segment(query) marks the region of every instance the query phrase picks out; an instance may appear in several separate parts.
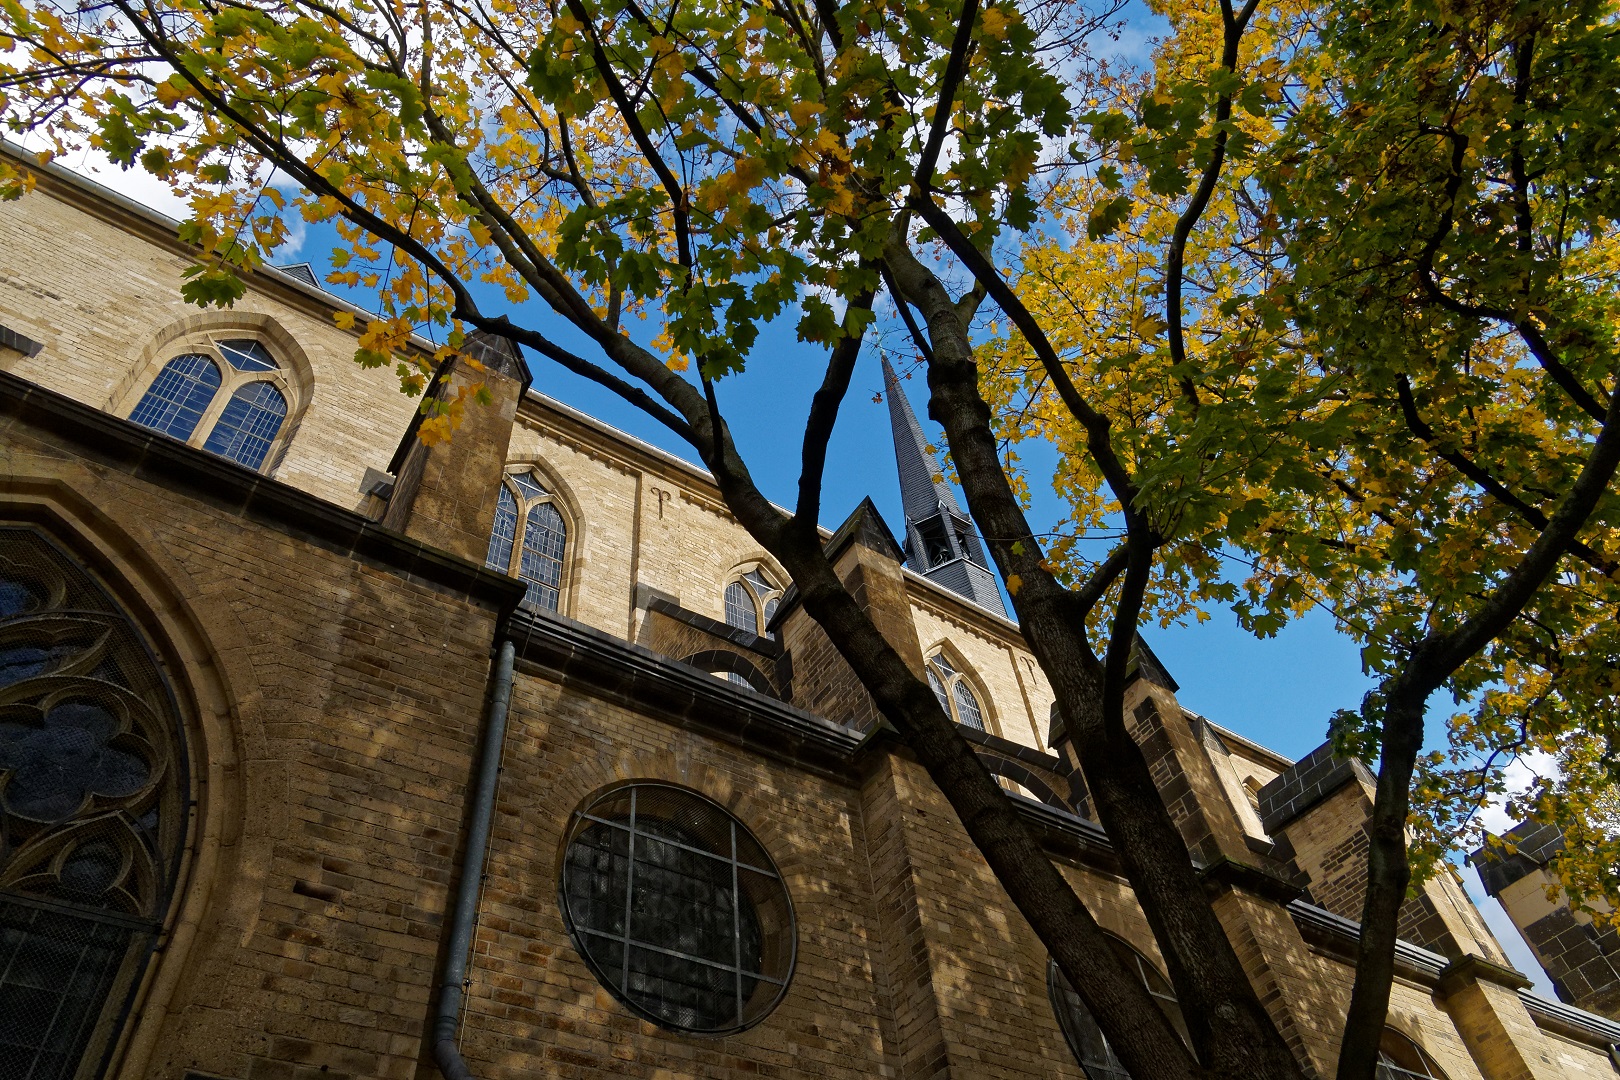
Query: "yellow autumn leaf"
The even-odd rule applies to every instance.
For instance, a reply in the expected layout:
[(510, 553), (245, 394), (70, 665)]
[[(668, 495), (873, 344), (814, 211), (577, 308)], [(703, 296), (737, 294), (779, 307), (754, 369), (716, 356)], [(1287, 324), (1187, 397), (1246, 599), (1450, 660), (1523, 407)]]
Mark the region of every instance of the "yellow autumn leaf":
[(791, 103), (788, 107), (788, 111), (795, 124), (801, 127), (808, 125), (814, 118), (824, 112), (825, 108), (821, 103), (812, 101), (798, 101)]

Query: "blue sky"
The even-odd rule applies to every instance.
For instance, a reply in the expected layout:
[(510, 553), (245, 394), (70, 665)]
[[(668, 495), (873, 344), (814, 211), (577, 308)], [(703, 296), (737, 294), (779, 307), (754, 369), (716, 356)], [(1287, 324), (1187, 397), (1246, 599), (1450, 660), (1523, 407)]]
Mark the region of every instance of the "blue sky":
[[(1302, 756), (1324, 741), (1328, 719), (1337, 709), (1355, 707), (1371, 684), (1362, 674), (1356, 644), (1336, 631), (1330, 618), (1320, 612), (1294, 622), (1273, 639), (1259, 640), (1239, 629), (1231, 612), (1216, 610), (1208, 621), (1144, 631), (1152, 648), (1179, 683), (1181, 704), (1291, 758)], [(765, 328), (744, 373), (721, 381), (718, 397), (744, 457), (765, 495), (786, 506), (796, 501), (801, 437), (810, 400), (824, 370), (825, 353), (798, 343), (789, 318)], [(834, 527), (869, 495), (897, 535), (904, 529), (887, 412), (877, 350), (869, 346), (862, 354), (828, 451), (822, 523)], [(531, 356), (535, 388), (635, 436), (694, 462), (697, 456), (671, 432), (601, 387)], [(1034, 496), (1029, 517), (1037, 530), (1051, 528), (1064, 517), (1064, 509), (1051, 491), (1050, 476), (1064, 464), (1051, 448), (1020, 447)], [(493, 313), (507, 312), (593, 359), (598, 353), (537, 300), (515, 309), (494, 289), (482, 288), (478, 299)], [(1494, 902), (1482, 897), (1471, 870), (1464, 878), (1515, 965), (1538, 979), (1541, 992), (1551, 992), (1544, 976)], [(103, 182), (177, 217), (185, 210), (148, 178), (95, 167), (93, 162), (62, 162), (94, 173)], [(319, 278), (325, 278), (334, 235), (329, 226), (298, 227), (282, 261), (311, 261)], [(1123, 61), (1144, 60), (1162, 23), (1133, 2), (1115, 54)], [(927, 416), (927, 389), (920, 373), (904, 386), (927, 435), (940, 447), (945, 443), (940, 429)], [(365, 293), (334, 289), (369, 308)]]

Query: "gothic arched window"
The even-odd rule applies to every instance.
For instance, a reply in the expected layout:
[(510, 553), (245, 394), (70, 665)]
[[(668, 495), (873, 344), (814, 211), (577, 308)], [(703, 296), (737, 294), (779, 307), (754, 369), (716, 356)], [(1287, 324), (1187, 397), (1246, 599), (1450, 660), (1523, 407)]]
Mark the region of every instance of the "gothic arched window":
[[(1093, 1016), (1055, 961), (1049, 961), (1048, 988), (1058, 1020), (1074, 1054), (1090, 1080), (1131, 1080), (1130, 1076), (1108, 1044)], [(1107, 940), (1121, 962), (1141, 979), (1148, 992), (1183, 1039), (1189, 1041), (1178, 1001), (1168, 981), (1153, 964), (1123, 940), (1107, 933)]]
[(256, 470), (263, 468), (288, 413), (287, 396), (277, 384), (286, 384), (279, 364), (259, 341), (244, 339), (206, 340), (169, 359), (130, 413), (131, 421)]
[(750, 633), (775, 638), (765, 629), (778, 608), (783, 589), (770, 578), (761, 567), (754, 567), (729, 583), (724, 592), (725, 623)]
[(491, 568), (521, 579), (527, 583), (527, 591), (523, 604), (536, 608), (558, 612), (560, 606), (567, 527), (550, 491), (541, 484), (532, 469), (507, 474), (498, 493), (496, 513), (486, 563)]
[(41, 532), (28, 526), (0, 526), (0, 1054), (8, 1080), (65, 1080), (97, 1073), (104, 1064), (169, 905), (186, 819), (186, 768), (176, 702), (152, 651), (131, 619), (95, 579)]
[(986, 730), (982, 709), (975, 693), (965, 678), (943, 651), (938, 651), (929, 657), (926, 664), (927, 679), (943, 710), (957, 723), (982, 731)]
[(1375, 1072), (1376, 1080), (1445, 1080), (1444, 1074), (1433, 1060), (1417, 1043), (1392, 1028), (1386, 1027), (1381, 1036), (1377, 1066)]

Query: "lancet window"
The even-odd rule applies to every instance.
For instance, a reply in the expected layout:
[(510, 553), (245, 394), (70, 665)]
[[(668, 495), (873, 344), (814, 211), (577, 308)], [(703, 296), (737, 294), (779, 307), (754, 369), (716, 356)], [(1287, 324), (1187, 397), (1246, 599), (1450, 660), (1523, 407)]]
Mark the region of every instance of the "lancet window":
[(980, 731), (986, 730), (982, 708), (973, 689), (949, 657), (941, 650), (928, 657), (926, 664), (927, 678), (942, 708), (955, 722)]
[(550, 490), (543, 485), (533, 469), (507, 473), (498, 494), (495, 520), (486, 562), (489, 567), (522, 579), (528, 584), (524, 605), (543, 610), (559, 611), (562, 594), (564, 559), (567, 540), (567, 526)]
[(766, 628), (777, 610), (783, 590), (761, 567), (755, 567), (729, 583), (724, 594), (726, 624), (756, 635), (775, 637)]

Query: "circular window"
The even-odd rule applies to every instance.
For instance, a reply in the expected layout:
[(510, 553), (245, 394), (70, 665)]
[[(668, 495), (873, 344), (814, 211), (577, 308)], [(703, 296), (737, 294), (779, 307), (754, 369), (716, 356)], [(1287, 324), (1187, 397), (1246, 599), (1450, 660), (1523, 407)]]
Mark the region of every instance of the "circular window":
[(636, 1013), (661, 1026), (686, 1033), (725, 1034), (745, 1029), (770, 1013), (784, 992), (793, 968), (796, 937), (790, 900), (774, 862), (744, 826), (717, 804), (691, 791), (655, 782), (617, 787), (596, 796), (570, 819), (561, 880), (561, 906), (573, 942), (603, 984)]
[[(1131, 1080), (1130, 1076), (1109, 1045), (1094, 1017), (1054, 960), (1049, 960), (1048, 980), (1049, 991), (1058, 1020), (1072, 1051), (1091, 1080)], [(1180, 1008), (1170, 984), (1154, 965), (1124, 941), (1108, 933), (1107, 938), (1122, 963), (1141, 978), (1148, 991), (1185, 1042), (1189, 1042)]]

